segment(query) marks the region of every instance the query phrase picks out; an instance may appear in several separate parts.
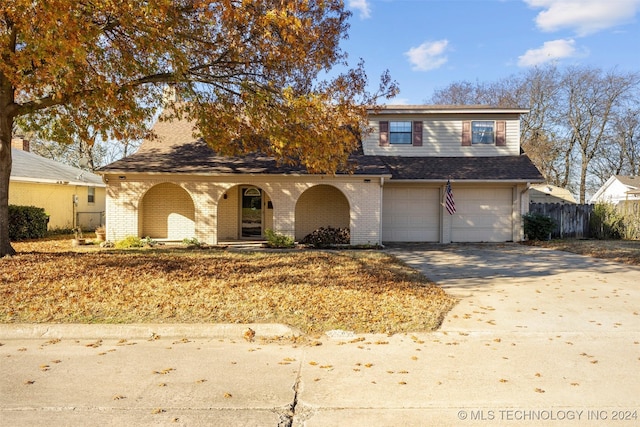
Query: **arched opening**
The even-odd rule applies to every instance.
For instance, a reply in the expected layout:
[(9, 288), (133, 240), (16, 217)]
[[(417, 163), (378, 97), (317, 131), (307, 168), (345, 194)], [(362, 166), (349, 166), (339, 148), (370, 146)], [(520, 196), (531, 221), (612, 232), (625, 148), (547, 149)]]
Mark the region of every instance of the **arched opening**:
[(193, 201), (189, 193), (180, 186), (170, 183), (164, 183), (153, 186), (143, 197), (140, 205), (141, 231), (141, 237), (148, 236), (155, 239), (178, 240), (195, 237), (195, 209)]
[(234, 186), (226, 191), (218, 201), (218, 216), (217, 229), (218, 241), (233, 240), (258, 240), (263, 238), (265, 229), (273, 227), (273, 204), (268, 194), (261, 188), (254, 185), (243, 184)]
[(297, 200), (295, 210), (295, 236), (296, 240), (300, 240), (316, 229), (322, 227), (345, 228), (349, 228), (350, 224), (350, 208), (349, 203), (345, 195), (338, 188), (328, 185), (319, 185), (310, 188), (303, 193)]

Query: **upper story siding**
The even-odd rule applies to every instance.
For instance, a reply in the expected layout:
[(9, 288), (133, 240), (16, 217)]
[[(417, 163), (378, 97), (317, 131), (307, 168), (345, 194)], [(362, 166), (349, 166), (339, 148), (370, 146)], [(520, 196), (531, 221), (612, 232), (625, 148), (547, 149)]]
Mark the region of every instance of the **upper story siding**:
[[(453, 106), (387, 106), (377, 110), (371, 110), (369, 117), (369, 133), (363, 140), (364, 155), (377, 155), (423, 157), (476, 157), (499, 156), (516, 156), (520, 154), (520, 115), (529, 111), (521, 109), (506, 109), (483, 107)], [(495, 144), (479, 144), (463, 145), (463, 123), (473, 121), (488, 121), (496, 123), (504, 123), (504, 145), (500, 146)], [(381, 144), (380, 122), (398, 122), (412, 122), (414, 135), (422, 131), (421, 145), (417, 144)]]

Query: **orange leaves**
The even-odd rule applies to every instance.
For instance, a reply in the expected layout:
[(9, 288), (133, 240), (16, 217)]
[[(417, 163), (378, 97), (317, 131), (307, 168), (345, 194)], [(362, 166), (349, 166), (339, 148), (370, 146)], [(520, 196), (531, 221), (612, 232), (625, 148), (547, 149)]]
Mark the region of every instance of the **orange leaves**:
[(310, 333), (338, 329), (366, 332), (391, 333), (412, 330), (432, 330), (438, 327), (444, 315), (454, 305), (454, 300), (413, 271), (386, 255), (375, 252), (356, 252), (330, 253), (315, 251), (284, 253), (231, 253), (216, 251), (185, 252), (166, 250), (137, 251), (51, 252), (23, 253), (0, 262), (0, 322), (158, 322), (285, 323)]

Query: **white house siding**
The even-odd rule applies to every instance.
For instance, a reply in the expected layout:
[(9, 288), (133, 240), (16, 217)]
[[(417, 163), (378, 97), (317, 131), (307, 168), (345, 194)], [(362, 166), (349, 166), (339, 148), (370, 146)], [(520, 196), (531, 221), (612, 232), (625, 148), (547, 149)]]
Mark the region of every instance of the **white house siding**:
[[(589, 202), (593, 204), (601, 202), (608, 203), (617, 204), (622, 201), (637, 200), (640, 198), (637, 194), (626, 194), (629, 191), (634, 189), (624, 184), (613, 175), (594, 195)], [(640, 179), (634, 178), (638, 181), (638, 185), (640, 188)]]
[(394, 185), (390, 184), (385, 186), (383, 193), (382, 229), (382, 241), (387, 242), (438, 242), (440, 238), (440, 191), (439, 187), (419, 185)]
[[(496, 114), (461, 114), (451, 115), (437, 114), (421, 116), (396, 114), (392, 115), (380, 115), (373, 116), (369, 123), (371, 131), (363, 141), (364, 155), (376, 155), (430, 157), (477, 157), (500, 156), (516, 156), (520, 154), (520, 122), (518, 114), (494, 115)], [(504, 120), (506, 125), (506, 146), (499, 146), (484, 144), (478, 144), (470, 146), (462, 146), (462, 122), (467, 121), (477, 121), (480, 120), (497, 121)], [(422, 146), (414, 146), (410, 144), (392, 144), (380, 147), (379, 142), (379, 121), (423, 121)]]
[(456, 212), (451, 218), (451, 242), (502, 242), (514, 240), (514, 208), (513, 187), (478, 188), (474, 187), (466, 188), (454, 185), (453, 190), (456, 208)]

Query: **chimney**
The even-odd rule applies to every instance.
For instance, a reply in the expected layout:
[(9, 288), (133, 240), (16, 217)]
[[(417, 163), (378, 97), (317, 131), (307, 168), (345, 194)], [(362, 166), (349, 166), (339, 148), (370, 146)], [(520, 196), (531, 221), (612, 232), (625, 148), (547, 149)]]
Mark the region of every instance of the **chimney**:
[(14, 148), (24, 151), (28, 152), (30, 151), (29, 140), (19, 137), (15, 137), (17, 138), (12, 138), (11, 143), (11, 147)]

